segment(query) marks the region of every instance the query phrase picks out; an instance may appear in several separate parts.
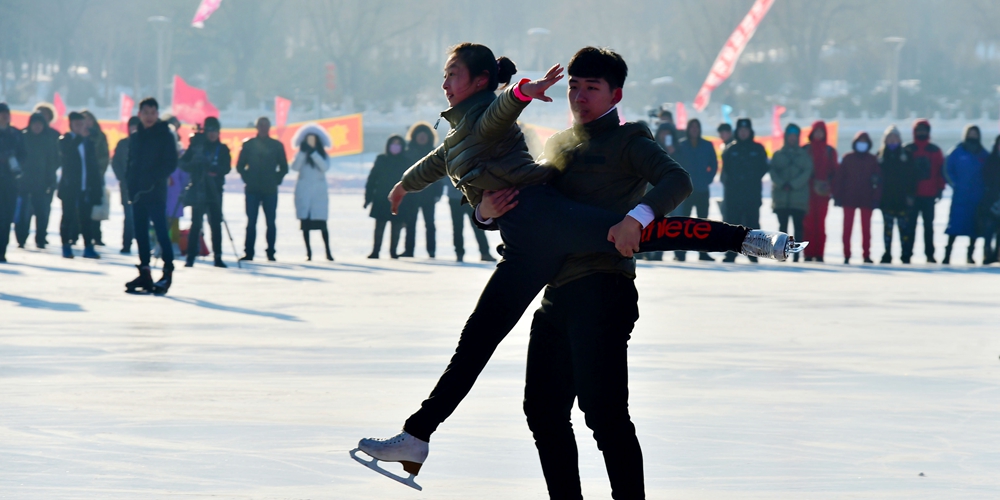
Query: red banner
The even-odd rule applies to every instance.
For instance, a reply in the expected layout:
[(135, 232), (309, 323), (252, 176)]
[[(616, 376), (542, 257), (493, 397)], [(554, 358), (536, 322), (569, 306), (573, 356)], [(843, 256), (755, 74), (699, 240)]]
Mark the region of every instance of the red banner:
[(786, 110), (785, 106), (774, 105), (772, 109), (772, 138), (775, 140), (781, 140), (784, 136), (784, 134), (781, 125), (781, 116)]
[(279, 130), (284, 128), (286, 125), (291, 105), (291, 101), (276, 95), (275, 100), (275, 125)]
[(119, 119), (122, 127), (127, 127), (128, 121), (132, 115), (133, 109), (135, 104), (133, 98), (123, 93), (121, 95), (120, 102)]
[(66, 115), (66, 107), (58, 91), (54, 93), (53, 105), (56, 111), (55, 119), (57, 120), (62, 117)]
[(204, 22), (221, 6), (221, 0), (202, 0), (196, 12), (191, 25), (196, 28), (204, 28)]
[(677, 128), (687, 128), (688, 116), (685, 106), (682, 102), (677, 102), (675, 106), (676, 115), (674, 121)]
[(696, 97), (694, 103), (694, 108), (699, 111), (703, 111), (709, 103), (712, 92), (731, 75), (740, 56), (760, 23), (774, 2), (774, 0), (757, 0), (748, 13), (730, 36), (726, 43), (718, 55), (706, 79)]
[(189, 85), (181, 78), (181, 77), (174, 75), (174, 82), (172, 104), (172, 111), (174, 116), (178, 118), (181, 122), (202, 124), (205, 118), (209, 116), (219, 117), (219, 111), (208, 99), (206, 91)]

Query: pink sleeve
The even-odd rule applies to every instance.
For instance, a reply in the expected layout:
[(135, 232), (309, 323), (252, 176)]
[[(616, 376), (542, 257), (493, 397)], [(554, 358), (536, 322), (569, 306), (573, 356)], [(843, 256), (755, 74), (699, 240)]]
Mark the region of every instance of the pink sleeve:
[(521, 92), (520, 87), (525, 83), (531, 82), (529, 78), (524, 78), (517, 83), (513, 88), (513, 92), (516, 97), (523, 102), (528, 102), (532, 100), (532, 98), (525, 95)]

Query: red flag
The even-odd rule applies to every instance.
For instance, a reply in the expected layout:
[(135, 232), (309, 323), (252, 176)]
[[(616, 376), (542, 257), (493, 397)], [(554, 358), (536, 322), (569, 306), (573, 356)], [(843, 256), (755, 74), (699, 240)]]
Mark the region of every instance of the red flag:
[(205, 118), (210, 116), (219, 117), (219, 111), (208, 99), (206, 91), (195, 87), (189, 86), (180, 76), (174, 75), (174, 81), (172, 103), (172, 114), (182, 122), (201, 124)]
[(66, 107), (58, 91), (54, 93), (53, 103), (56, 113), (56, 120), (61, 117), (66, 115)]
[(221, 6), (221, 0), (202, 0), (198, 8), (192, 21), (192, 26), (196, 28), (204, 28), (204, 22)]
[(134, 100), (129, 96), (123, 93), (122, 92), (120, 100), (120, 106), (119, 117), (120, 121), (127, 124), (128, 120), (132, 116), (132, 112), (134, 107)]
[(731, 75), (740, 56), (760, 23), (774, 2), (774, 0), (757, 0), (748, 13), (730, 36), (726, 43), (718, 55), (703, 85), (695, 98), (694, 105), (696, 110), (703, 111), (709, 103), (712, 91), (716, 88)]
[(775, 105), (773, 106), (772, 123), (772, 136), (775, 141), (780, 141), (784, 136), (781, 124), (781, 115), (785, 113), (786, 109), (785, 106)]
[(290, 100), (277, 96), (275, 98), (275, 125), (277, 129), (282, 129), (286, 126), (291, 104)]
[(686, 129), (688, 120), (687, 112), (683, 102), (677, 102), (675, 108), (676, 106), (676, 111), (675, 122), (678, 128), (683, 127)]

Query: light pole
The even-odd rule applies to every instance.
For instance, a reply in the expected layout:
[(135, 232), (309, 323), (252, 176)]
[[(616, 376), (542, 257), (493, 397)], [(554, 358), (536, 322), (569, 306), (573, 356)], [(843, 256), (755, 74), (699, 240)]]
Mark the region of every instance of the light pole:
[(156, 97), (162, 108), (164, 105), (164, 77), (166, 60), (167, 58), (165, 44), (165, 35), (167, 34), (170, 22), (169, 18), (162, 16), (153, 16), (148, 18), (148, 21), (153, 27), (156, 32), (157, 42)]
[(888, 37), (883, 40), (892, 46), (893, 53), (890, 70), (890, 78), (892, 83), (891, 98), (891, 115), (893, 119), (898, 119), (898, 104), (900, 53), (906, 41), (903, 37)]

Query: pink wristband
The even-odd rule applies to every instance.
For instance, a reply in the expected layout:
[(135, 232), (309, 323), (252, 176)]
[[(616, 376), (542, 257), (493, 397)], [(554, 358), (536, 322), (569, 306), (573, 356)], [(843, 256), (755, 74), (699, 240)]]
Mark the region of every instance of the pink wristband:
[(531, 82), (529, 78), (524, 78), (519, 83), (513, 87), (513, 92), (516, 97), (523, 102), (529, 102), (533, 99), (525, 95), (521, 92), (520, 87), (525, 83)]

